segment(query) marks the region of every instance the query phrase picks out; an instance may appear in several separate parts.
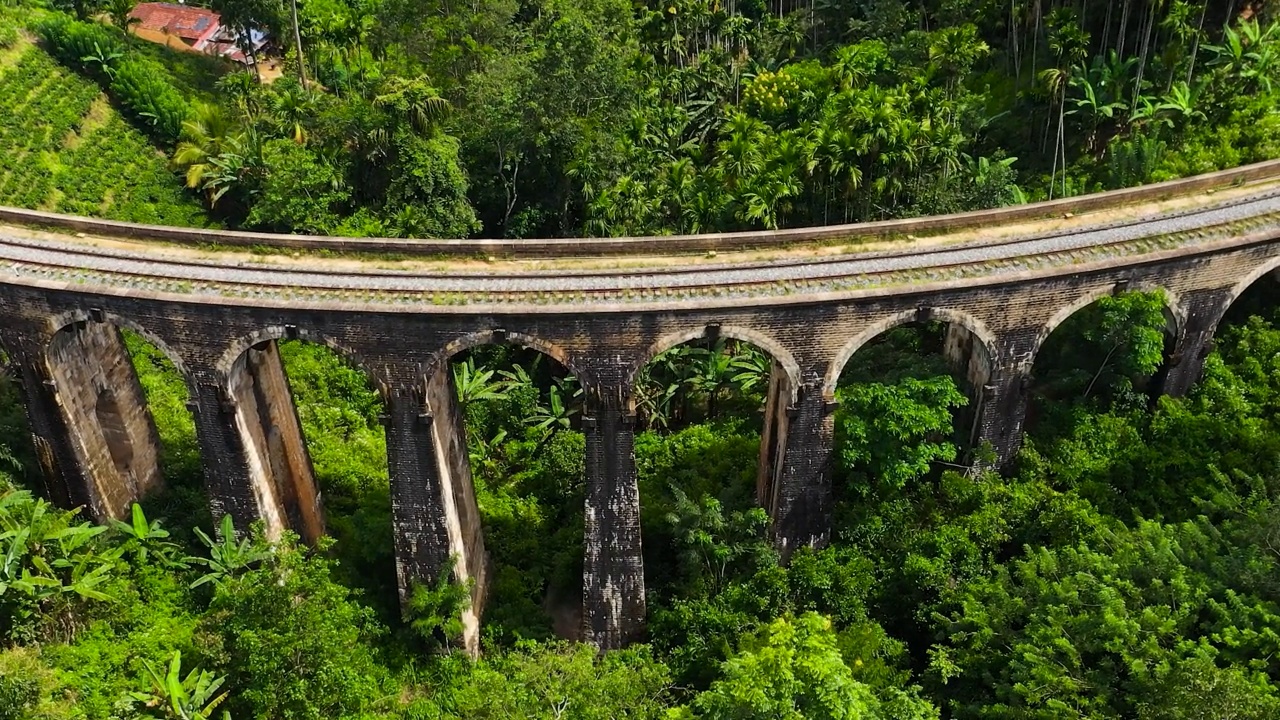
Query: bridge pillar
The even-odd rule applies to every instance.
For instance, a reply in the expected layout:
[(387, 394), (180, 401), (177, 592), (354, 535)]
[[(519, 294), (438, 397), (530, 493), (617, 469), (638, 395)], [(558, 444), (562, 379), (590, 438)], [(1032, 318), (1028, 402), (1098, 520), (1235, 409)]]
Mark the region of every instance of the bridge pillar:
[(830, 465), (834, 439), (834, 417), (821, 392), (804, 386), (793, 397), (785, 371), (775, 363), (766, 402), (757, 485), (758, 502), (770, 515), (774, 540), (784, 557), (802, 546), (821, 547), (829, 541), (831, 530), (832, 495)]
[(89, 507), (88, 483), (83, 474), (63, 415), (58, 405), (48, 363), (30, 359), (42, 355), (41, 351), (23, 352), (23, 357), (16, 358), (17, 386), (23, 397), (34, 448), (46, 497), (57, 506), (65, 508)]
[(80, 321), (56, 333), (47, 349), (45, 373), (30, 364), (23, 370), (37, 452), (53, 495), (87, 507), (90, 515), (99, 522), (128, 516), (132, 503), (163, 484), (158, 435), (141, 386), (118, 328), (102, 322)]
[(972, 435), (974, 448), (988, 443), (995, 456), (995, 466), (1001, 468), (1007, 466), (1016, 455), (1021, 447), (1029, 400), (1028, 386), (1029, 375), (1017, 368), (997, 368), (988, 382), (978, 388), (978, 397), (975, 404), (975, 420)]
[(480, 622), (487, 589), (487, 557), (484, 547), (481, 522), (472, 482), (466, 437), (450, 364), (444, 363), (425, 381), (425, 404), (411, 392), (399, 392), (388, 399), (387, 438), (397, 571), (402, 604), (413, 581), (433, 585), (452, 558), (454, 581), (471, 584), (471, 604), (462, 614), (464, 648), (473, 655), (479, 652)]
[(247, 486), (252, 499), (246, 504), (243, 497), (236, 498), (242, 512), (250, 506), (256, 509), (256, 518), (264, 522), (268, 537), (277, 537), (285, 528), (294, 530), (306, 541), (313, 542), (324, 533), (324, 523), (321, 499), (276, 341), (271, 340), (247, 349), (236, 361), (227, 375), (225, 397), (218, 401), (227, 410), (236, 433), (236, 443), (243, 459), (238, 465), (247, 471)]
[(640, 637), (643, 631), (646, 613), (640, 519), (640, 499), (634, 453), (634, 414), (624, 409), (622, 398), (629, 394), (620, 381), (603, 393), (588, 391), (583, 426), (586, 439), (586, 482), (583, 634), (585, 639), (603, 649), (619, 648)]
[(1228, 303), (1227, 293), (1222, 291), (1200, 291), (1186, 294), (1183, 298), (1183, 304), (1187, 311), (1185, 320), (1176, 337), (1172, 351), (1166, 361), (1163, 380), (1160, 386), (1161, 393), (1173, 397), (1180, 397), (1186, 394), (1199, 379), (1203, 371), (1205, 359), (1211, 349), (1214, 334)]

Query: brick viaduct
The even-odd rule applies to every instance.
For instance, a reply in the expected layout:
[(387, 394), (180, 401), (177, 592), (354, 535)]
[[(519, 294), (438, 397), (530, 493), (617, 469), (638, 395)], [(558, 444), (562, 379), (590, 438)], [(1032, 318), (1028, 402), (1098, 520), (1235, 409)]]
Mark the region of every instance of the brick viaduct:
[[(348, 269), (306, 258), (267, 267), (176, 261), (174, 244), (120, 250), (84, 239), (83, 234), (229, 244), (341, 243), (353, 250), (362, 242), (140, 227), (4, 208), (0, 219), (15, 225), (0, 232), (0, 342), (22, 389), (49, 493), (65, 506), (85, 506), (94, 518), (121, 517), (131, 502), (161, 483), (157, 432), (118, 329), (131, 328), (167, 354), (186, 380), (214, 515), (229, 513), (241, 529), (261, 519), (270, 534), (291, 528), (310, 540), (324, 531), (323, 507), (275, 343), (299, 337), (328, 345), (368, 374), (384, 399), (398, 576), (402, 589), (413, 578), (434, 578), (450, 556), (457, 556), (456, 577), (476, 580), (466, 636), (474, 649), (485, 590), (485, 551), (448, 359), (469, 347), (506, 341), (543, 351), (573, 371), (585, 388), (586, 482), (583, 635), (603, 647), (618, 647), (643, 631), (645, 604), (631, 402), (636, 373), (656, 353), (692, 339), (716, 335), (750, 341), (773, 356), (757, 493), (781, 549), (822, 543), (830, 532), (831, 486), (826, 471), (833, 444), (834, 387), (844, 365), (860, 347), (897, 325), (928, 319), (948, 322), (947, 357), (960, 364), (976, 390), (975, 440), (989, 443), (1002, 461), (1016, 453), (1027, 404), (1026, 383), (1038, 349), (1055, 327), (1097, 298), (1125, 289), (1163, 289), (1173, 341), (1163, 389), (1176, 396), (1196, 381), (1218, 323), (1234, 300), (1256, 280), (1280, 267), (1280, 202), (1273, 188), (1228, 203), (1202, 194), (1198, 209), (1093, 227), (921, 250), (838, 255), (850, 265), (803, 261), (601, 272), (439, 273)], [(794, 242), (962, 226), (990, 229), (1001, 223), (1163, 197), (1280, 176), (1280, 164), (1272, 163), (1148, 188), (956, 217), (785, 233), (651, 239), (660, 250), (759, 247), (775, 236)], [(609, 254), (644, 248), (644, 241), (530, 241), (530, 253)], [(519, 251), (513, 243), (411, 241), (426, 254)], [(17, 223), (81, 230), (80, 236), (32, 233)]]

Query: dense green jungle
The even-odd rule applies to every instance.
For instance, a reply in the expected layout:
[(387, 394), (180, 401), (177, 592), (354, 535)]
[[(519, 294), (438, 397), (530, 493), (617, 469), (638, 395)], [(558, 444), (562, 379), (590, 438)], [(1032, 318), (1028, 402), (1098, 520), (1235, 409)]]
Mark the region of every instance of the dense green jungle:
[[(361, 370), (322, 345), (283, 341), (281, 352), (323, 498), (330, 537), (311, 548), (292, 538), (236, 537), (209, 509), (185, 383), (168, 357), (140, 337), (123, 331), (161, 437), (167, 488), (136, 506), (131, 519), (101, 527), (46, 502), (16, 380), (0, 382), (0, 719), (445, 718), (805, 720), (1275, 720), (1280, 706), (1280, 284), (1264, 277), (1229, 310), (1201, 379), (1185, 399), (1159, 395), (1170, 343), (1159, 291), (1101, 298), (1056, 329), (1034, 362), (1027, 441), (1010, 469), (988, 470), (989, 449), (970, 445), (974, 390), (942, 354), (945, 324), (925, 323), (891, 329), (848, 361), (837, 389), (834, 534), (829, 545), (779, 559), (754, 489), (771, 357), (739, 340), (695, 341), (658, 355), (637, 379), (637, 440), (649, 623), (646, 643), (604, 654), (566, 640), (580, 624), (585, 454), (580, 389), (567, 369), (531, 349), (485, 345), (452, 361), (492, 570), (479, 660), (458, 651), (459, 618), (469, 594), (446, 577), (414, 587), (403, 610), (397, 600), (382, 402)], [(697, 232), (844, 222), (988, 207), (1156, 181), (1280, 156), (1280, 32), (1274, 2), (1000, 0), (297, 0), (298, 42), (282, 42), (284, 77), (266, 85), (233, 66), (152, 46), (128, 33), (130, 0), (7, 1), (0, 9), (0, 202), (129, 220), (355, 235), (540, 236)], [(293, 38), (292, 7), (273, 0), (212, 0), (228, 24)]]

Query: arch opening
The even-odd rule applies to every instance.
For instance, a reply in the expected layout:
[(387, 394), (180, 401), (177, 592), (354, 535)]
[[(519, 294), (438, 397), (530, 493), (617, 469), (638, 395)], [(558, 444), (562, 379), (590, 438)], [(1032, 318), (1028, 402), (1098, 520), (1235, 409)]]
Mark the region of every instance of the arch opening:
[(1162, 289), (1101, 294), (1086, 298), (1064, 310), (1044, 330), (1030, 367), (1027, 388), (1029, 399), (1025, 430), (1034, 437), (1057, 437), (1070, 430), (1077, 408), (1086, 407), (1098, 412), (1147, 410), (1160, 394), (1163, 378), (1168, 371), (1180, 329), (1180, 318)]
[(24, 397), (24, 385), (35, 380), (24, 376), (24, 370), (8, 351), (0, 349), (0, 451), (0, 476), (21, 487), (35, 491), (56, 504), (68, 507), (71, 503), (64, 490), (58, 487), (41, 469), (49, 463), (42, 463), (41, 457), (51, 458), (52, 450), (48, 440), (35, 435), (29, 417), (28, 398)]
[(847, 361), (831, 368), (834, 379), (831, 397), (836, 401), (833, 475), (834, 537), (845, 539), (865, 524), (864, 514), (870, 497), (892, 498), (896, 494), (937, 479), (945, 470), (965, 469), (982, 455), (979, 433), (983, 405), (994, 362), (990, 333), (976, 320), (948, 311), (923, 309), (889, 317), (853, 339), (841, 354)]
[[(677, 336), (659, 344), (633, 375), (632, 401), (637, 431), (634, 444), (640, 495), (640, 514), (646, 593), (660, 606), (705, 592), (715, 593), (775, 554), (769, 538), (769, 501), (782, 463), (790, 407), (794, 406), (798, 386), (794, 360), (767, 338), (729, 328), (714, 327)], [(706, 540), (717, 549), (700, 554), (698, 544)]]
[(1251, 318), (1256, 317), (1268, 322), (1273, 319), (1280, 304), (1280, 264), (1273, 267), (1263, 267), (1264, 271), (1245, 279), (1231, 294), (1228, 299), (1228, 304), (1219, 323), (1220, 326), (1240, 326), (1249, 323)]
[(311, 334), (289, 333), (278, 339), (261, 339), (246, 348), (232, 365), (228, 378), (230, 395), (236, 400), (236, 423), (248, 452), (250, 469), (269, 532), (289, 528), (310, 542), (325, 534), (336, 540), (331, 551), (339, 561), (336, 572), (343, 583), (361, 590), (388, 622), (398, 617), (398, 597), (383, 398), (373, 375), (360, 365), (358, 360)]
[[(584, 390), (567, 355), (550, 345), (516, 333), (482, 333), (451, 344), (430, 364), (427, 392), (437, 453), (449, 467), (441, 468), (450, 488), (452, 506), (458, 518), (457, 539), (471, 556), (469, 573), (478, 586), (472, 608), (477, 629), (487, 643), (503, 646), (520, 639), (580, 638), (583, 624), (583, 580), (586, 489), (586, 440), (583, 431)], [(451, 399), (439, 396), (451, 389)]]
[(184, 371), (168, 350), (133, 328), (124, 325), (120, 332), (155, 426), (160, 446), (160, 464), (165, 487), (141, 504), (149, 518), (163, 518), (166, 522), (166, 527), (177, 540), (190, 544), (196, 540), (192, 528), (201, 527), (211, 531), (213, 523), (209, 511), (209, 500), (204, 481), (203, 462), (196, 434), (195, 420), (189, 405), (189, 387)]

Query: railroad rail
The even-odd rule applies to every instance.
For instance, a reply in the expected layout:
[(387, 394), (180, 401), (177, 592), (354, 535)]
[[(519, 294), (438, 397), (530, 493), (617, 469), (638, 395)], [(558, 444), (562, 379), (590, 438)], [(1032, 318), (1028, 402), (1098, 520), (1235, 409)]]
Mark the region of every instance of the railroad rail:
[[(331, 259), (293, 258), (285, 265), (266, 258), (229, 262), (212, 254), (191, 257), (85, 243), (82, 238), (27, 235), (15, 229), (0, 230), (0, 282), (127, 294), (142, 293), (206, 302), (303, 304), (314, 307), (376, 307), (405, 310), (422, 306), (444, 311), (457, 306), (530, 306), (562, 309), (566, 306), (670, 307), (711, 302), (794, 302), (816, 295), (841, 294), (949, 281), (998, 282), (1007, 276), (1030, 272), (1046, 275), (1072, 271), (1082, 264), (1191, 248), (1264, 241), (1280, 235), (1280, 186), (1229, 199), (1210, 200), (1206, 205), (1147, 216), (991, 240), (940, 244), (923, 248), (741, 262), (584, 270), (569, 266), (553, 270), (396, 270), (365, 262), (358, 269), (334, 268)], [(1280, 175), (1280, 162), (1263, 166)], [(1262, 170), (1253, 168), (1245, 175), (1255, 178)]]

